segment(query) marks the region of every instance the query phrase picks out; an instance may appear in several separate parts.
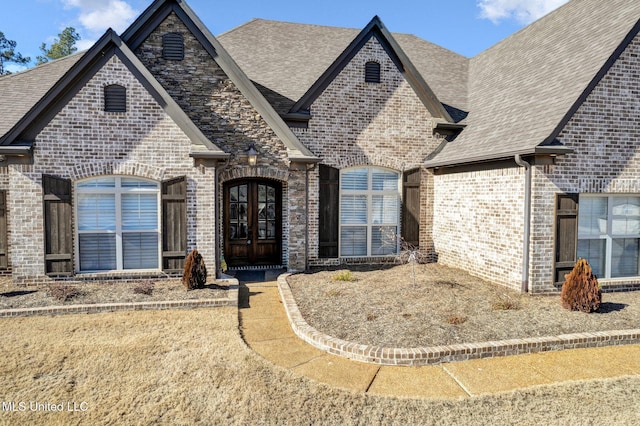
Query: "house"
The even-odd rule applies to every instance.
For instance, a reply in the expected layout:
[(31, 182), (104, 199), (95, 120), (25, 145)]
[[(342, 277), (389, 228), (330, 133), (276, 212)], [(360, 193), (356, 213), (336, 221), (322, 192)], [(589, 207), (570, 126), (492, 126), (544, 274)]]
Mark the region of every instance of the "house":
[(121, 36), (110, 30), (89, 50), (0, 80), (0, 267), (19, 284), (36, 284), (58, 279), (104, 279), (179, 274), (187, 252), (197, 247), (210, 269), (219, 270), (222, 256), (231, 268), (286, 268), (299, 271), (314, 266), (375, 262), (393, 257), (400, 249), (397, 236), (420, 248), (434, 261), (461, 268), (487, 280), (529, 293), (553, 293), (578, 256), (588, 258), (605, 289), (616, 290), (640, 286), (640, 2), (574, 0), (473, 58), (466, 58), (411, 35), (391, 33), (376, 16), (362, 31), (255, 19), (215, 38), (183, 0), (157, 0)]

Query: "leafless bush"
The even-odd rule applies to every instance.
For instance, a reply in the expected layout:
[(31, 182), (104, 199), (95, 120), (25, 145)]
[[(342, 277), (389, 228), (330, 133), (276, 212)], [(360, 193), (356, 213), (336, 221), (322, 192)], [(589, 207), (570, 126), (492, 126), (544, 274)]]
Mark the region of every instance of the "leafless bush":
[(142, 281), (138, 283), (137, 284), (133, 289), (133, 292), (137, 294), (151, 295), (154, 289), (154, 283), (151, 281), (145, 280), (147, 281)]
[(68, 301), (74, 298), (82, 295), (82, 293), (77, 286), (61, 283), (53, 283), (49, 285), (49, 290), (52, 297), (59, 301), (64, 302)]

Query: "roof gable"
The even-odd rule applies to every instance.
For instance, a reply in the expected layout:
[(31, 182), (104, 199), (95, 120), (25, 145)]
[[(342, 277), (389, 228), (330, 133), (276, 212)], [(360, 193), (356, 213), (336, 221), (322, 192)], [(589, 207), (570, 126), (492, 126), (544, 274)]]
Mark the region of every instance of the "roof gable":
[(194, 144), (206, 147), (212, 157), (225, 159), (228, 155), (205, 137), (184, 112), (124, 43), (113, 30), (109, 29), (95, 45), (88, 51), (60, 78), (40, 101), (33, 106), (11, 130), (0, 139), (0, 145), (19, 145), (30, 144), (34, 141), (38, 134), (57, 113), (62, 109), (111, 57), (117, 56), (135, 76), (177, 125), (181, 128)]
[(171, 13), (175, 13), (183, 23), (198, 40), (243, 95), (251, 104), (284, 144), (287, 148), (289, 159), (293, 161), (318, 161), (317, 157), (301, 143), (274, 109), (197, 16), (183, 0), (155, 0), (122, 35), (122, 39), (132, 50), (136, 50), (144, 41)]
[(309, 109), (311, 105), (361, 49), (372, 37), (376, 38), (416, 93), (422, 102), (434, 117), (439, 118), (448, 122), (454, 121), (399, 45), (376, 15), (368, 24), (306, 92), (294, 105), (291, 109), (291, 113), (298, 113)]

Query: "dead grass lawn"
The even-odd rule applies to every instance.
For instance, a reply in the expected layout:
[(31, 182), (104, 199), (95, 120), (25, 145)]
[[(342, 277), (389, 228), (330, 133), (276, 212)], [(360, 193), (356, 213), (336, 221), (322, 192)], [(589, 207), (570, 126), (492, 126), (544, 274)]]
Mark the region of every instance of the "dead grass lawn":
[(495, 396), (455, 400), (419, 400), (379, 397), (333, 389), (272, 365), (248, 349), (239, 336), (237, 308), (216, 308), (210, 309), (127, 312), (66, 316), (1, 319), (0, 373), (2, 401), (51, 403), (86, 402), (86, 412), (0, 412), (0, 425), (145, 424), (367, 424), (430, 424), (561, 425), (580, 422), (591, 424), (637, 424), (640, 411), (640, 376), (605, 381), (581, 382), (527, 390)]

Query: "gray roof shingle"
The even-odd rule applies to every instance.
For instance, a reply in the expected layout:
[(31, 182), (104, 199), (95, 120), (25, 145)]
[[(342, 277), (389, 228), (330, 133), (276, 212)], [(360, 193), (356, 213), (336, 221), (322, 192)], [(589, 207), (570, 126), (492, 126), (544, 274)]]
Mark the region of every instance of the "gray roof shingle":
[(469, 114), (466, 120), (467, 128), (426, 165), (431, 166), (457, 164), (507, 156), (516, 153), (530, 151), (550, 137), (564, 117), (640, 18), (640, 2), (625, 0), (574, 0), (471, 59), (469, 82)]
[(0, 82), (0, 138), (15, 126), (38, 102), (71, 67), (83, 56), (84, 52), (76, 54), (35, 67), (22, 72), (1, 77)]

